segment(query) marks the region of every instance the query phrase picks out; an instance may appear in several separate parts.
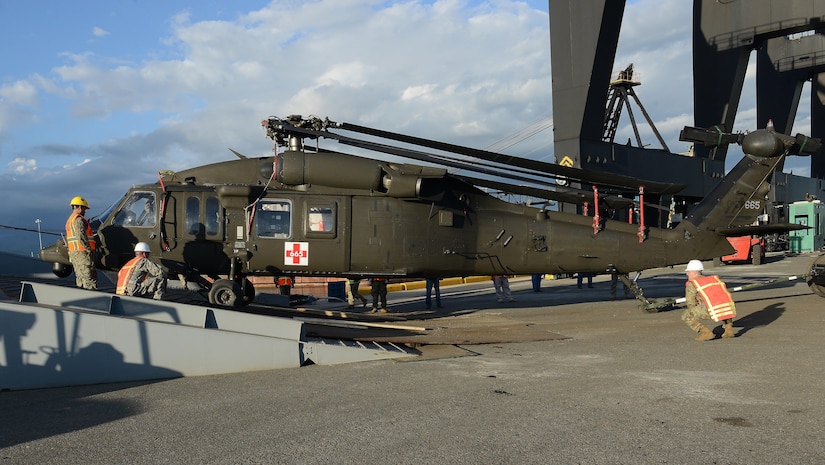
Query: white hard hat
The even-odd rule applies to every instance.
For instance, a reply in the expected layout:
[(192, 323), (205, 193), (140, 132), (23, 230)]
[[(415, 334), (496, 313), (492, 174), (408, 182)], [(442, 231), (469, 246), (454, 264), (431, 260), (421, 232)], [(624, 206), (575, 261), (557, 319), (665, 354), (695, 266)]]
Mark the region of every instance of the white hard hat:
[(134, 252), (141, 252), (150, 253), (150, 246), (145, 242), (141, 242), (137, 243), (134, 249)]
[(694, 259), (689, 261), (685, 270), (686, 272), (691, 271), (703, 271), (704, 267), (701, 261), (699, 260)]

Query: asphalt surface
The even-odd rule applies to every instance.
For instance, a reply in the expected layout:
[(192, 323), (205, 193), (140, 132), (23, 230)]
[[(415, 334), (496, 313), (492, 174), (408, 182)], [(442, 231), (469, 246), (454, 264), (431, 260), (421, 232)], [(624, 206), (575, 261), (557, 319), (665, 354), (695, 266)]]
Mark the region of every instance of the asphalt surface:
[[(156, 463), (445, 464), (511, 463), (618, 464), (780, 464), (825, 463), (825, 408), (822, 336), (825, 332), (825, 302), (799, 280), (737, 294), (736, 339), (693, 342), (695, 335), (680, 320), (681, 309), (645, 314), (634, 300), (609, 301), (608, 278), (596, 277), (593, 289), (576, 289), (575, 280), (544, 280), (542, 293), (531, 292), (529, 278), (511, 281), (516, 303), (497, 304), (489, 283), (441, 288), (445, 307), (436, 313), (424, 313), (422, 290), (390, 293), (393, 318), (420, 318), (416, 323), (434, 326), (443, 318), (487, 319), (495, 317), (565, 337), (540, 341), (463, 345), (465, 356), (372, 362), (136, 383), (102, 385), (0, 393), (0, 464), (152, 464)], [(762, 266), (738, 265), (707, 270), (734, 285), (805, 272), (814, 255), (773, 256)], [(673, 268), (645, 273), (639, 281), (648, 297), (674, 297), (683, 293), (684, 273)]]

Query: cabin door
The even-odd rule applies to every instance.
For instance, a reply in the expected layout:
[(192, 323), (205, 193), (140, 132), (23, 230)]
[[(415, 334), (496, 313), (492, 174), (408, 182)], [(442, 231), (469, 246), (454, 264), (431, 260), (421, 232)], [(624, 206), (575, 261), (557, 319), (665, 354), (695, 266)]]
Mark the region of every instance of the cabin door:
[(254, 255), (250, 262), (250, 267), (256, 270), (265, 270), (276, 275), (282, 271), (298, 274), (313, 274), (318, 275), (339, 273), (349, 270), (349, 208), (346, 197), (338, 196), (313, 196), (276, 197), (266, 198), (257, 201), (251, 237), (254, 243), (252, 248)]

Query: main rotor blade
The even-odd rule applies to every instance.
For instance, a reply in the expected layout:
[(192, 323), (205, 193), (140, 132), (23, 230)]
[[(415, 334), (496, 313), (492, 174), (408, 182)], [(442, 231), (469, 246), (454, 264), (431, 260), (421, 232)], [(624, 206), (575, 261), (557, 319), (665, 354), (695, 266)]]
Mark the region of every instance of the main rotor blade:
[[(547, 190), (534, 187), (508, 184), (495, 181), (471, 177), (459, 176), (462, 179), (474, 185), (490, 188), (509, 193), (528, 196), (543, 199), (575, 204), (582, 204), (585, 202), (592, 202), (593, 198), (592, 194), (588, 196), (585, 191), (577, 191), (569, 190), (559, 191)], [(632, 199), (624, 198), (613, 196), (606, 196), (600, 195), (600, 200), (603, 201), (608, 208), (615, 209), (626, 208), (634, 204)]]
[(361, 133), (383, 138), (469, 156), (510, 166), (515, 166), (580, 181), (586, 183), (608, 185), (635, 190), (640, 186), (644, 186), (646, 192), (650, 193), (671, 194), (679, 192), (687, 186), (683, 184), (677, 184), (648, 181), (626, 176), (598, 171), (567, 167), (550, 163), (507, 155), (411, 136), (381, 130), (348, 123), (340, 123), (339, 127), (344, 130)]
[(501, 170), (486, 168), (468, 163), (452, 160), (418, 151), (409, 149), (371, 142), (348, 138), (338, 140), (341, 144), (384, 153), (426, 162), (436, 163), (441, 165), (459, 169), (511, 179), (517, 181), (533, 183), (549, 186), (555, 185), (546, 180), (537, 179), (506, 172), (501, 172)]

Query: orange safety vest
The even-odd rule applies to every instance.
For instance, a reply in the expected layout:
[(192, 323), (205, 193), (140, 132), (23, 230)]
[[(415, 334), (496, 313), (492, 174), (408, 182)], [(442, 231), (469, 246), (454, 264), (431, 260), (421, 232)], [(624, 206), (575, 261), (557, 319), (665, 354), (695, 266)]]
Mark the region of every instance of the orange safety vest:
[(77, 217), (81, 217), (85, 225), (85, 234), (89, 241), (90, 250), (92, 251), (96, 250), (96, 243), (90, 223), (85, 217), (77, 213), (72, 213), (69, 217), (65, 225), (68, 250), (70, 252), (87, 251), (85, 245), (80, 241), (79, 237), (74, 234), (72, 226)]
[[(118, 272), (118, 282), (116, 290), (116, 294), (121, 295), (126, 295), (126, 290), (130, 280), (132, 274), (135, 267), (139, 261), (145, 259), (145, 257), (135, 257), (124, 265)], [(146, 278), (144, 275), (144, 280)]]
[(706, 306), (710, 317), (716, 322), (734, 318), (736, 315), (735, 305), (732, 297), (725, 285), (718, 276), (701, 276), (697, 278), (689, 281), (696, 289), (698, 294)]
[(277, 283), (278, 286), (292, 286), (293, 283), (292, 279), (287, 277), (288, 278), (278, 278)]

